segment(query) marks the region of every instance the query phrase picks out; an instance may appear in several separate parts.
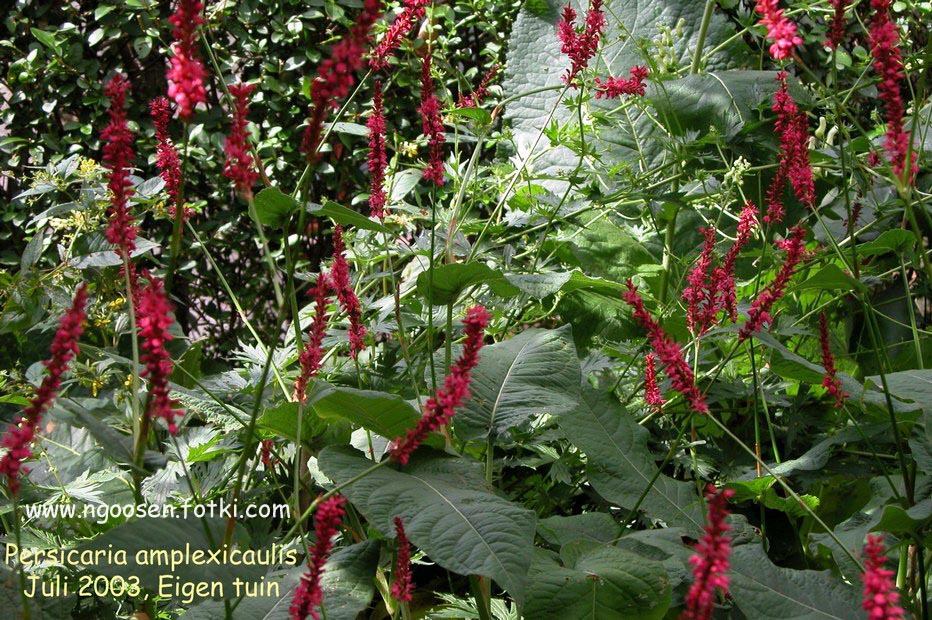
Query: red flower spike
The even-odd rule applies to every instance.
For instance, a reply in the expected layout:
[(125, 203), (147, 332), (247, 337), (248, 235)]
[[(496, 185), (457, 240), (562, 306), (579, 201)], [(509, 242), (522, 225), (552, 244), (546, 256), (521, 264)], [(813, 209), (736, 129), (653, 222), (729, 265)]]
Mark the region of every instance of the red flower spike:
[(344, 507), (345, 499), (339, 495), (334, 495), (320, 503), (315, 514), (315, 531), (316, 541), (312, 549), (308, 565), (308, 572), (304, 574), (295, 590), (290, 609), (290, 620), (305, 620), (309, 616), (315, 620), (320, 620), (319, 608), (322, 602), (323, 594), (320, 583), (324, 572), (324, 568), (333, 546), (332, 539), (338, 530), (345, 512)]
[(628, 291), (623, 292), (623, 298), (626, 303), (633, 308), (635, 318), (647, 332), (655, 354), (664, 366), (664, 370), (671, 380), (673, 388), (681, 393), (694, 411), (701, 414), (707, 414), (709, 410), (701, 391), (697, 388), (692, 370), (686, 362), (677, 343), (665, 333), (662, 328), (647, 311), (637, 289), (629, 279), (627, 283)]
[(652, 406), (659, 414), (664, 403), (657, 381), (655, 362), (656, 358), (655, 354), (651, 352), (646, 355), (645, 360), (645, 400), (647, 404)]
[(630, 95), (643, 96), (646, 91), (645, 81), (648, 75), (648, 69), (644, 66), (636, 66), (629, 70), (630, 78), (614, 77), (604, 81), (599, 78), (595, 78), (596, 89), (596, 98), (618, 98), (625, 95)]
[(780, 139), (780, 160), (778, 169), (767, 192), (768, 212), (763, 221), (770, 223), (781, 222), (784, 213), (782, 199), (786, 182), (789, 181), (798, 200), (811, 209), (815, 200), (814, 182), (809, 156), (809, 145), (808, 122), (804, 113), (800, 111), (788, 89), (785, 72), (780, 72), (776, 78), (781, 84), (774, 96), (773, 110), (777, 115), (775, 130)]
[(307, 385), (310, 378), (317, 376), (324, 354), (322, 346), (322, 342), (325, 335), (328, 318), (327, 309), (328, 297), (333, 288), (330, 278), (325, 273), (320, 273), (315, 287), (308, 292), (314, 298), (315, 306), (315, 312), (312, 324), (309, 331), (309, 340), (304, 346), (299, 356), (301, 371), (295, 382), (295, 398), (300, 402), (305, 402)]
[(824, 45), (834, 50), (840, 45), (844, 39), (846, 26), (845, 13), (848, 4), (848, 0), (829, 0), (834, 9), (832, 21), (829, 26), (829, 33)]
[[(150, 102), (149, 106), (154, 122), (156, 133), (157, 146), (156, 165), (159, 170), (171, 202), (168, 208), (169, 213), (174, 219), (181, 197), (182, 172), (180, 159), (176, 148), (171, 139), (168, 127), (171, 114), (170, 101), (164, 97), (158, 97)], [(191, 217), (195, 213), (192, 209), (185, 207), (182, 213), (183, 218)]]
[(20, 489), (19, 475), (24, 471), (23, 462), (33, 456), (31, 445), (35, 439), (42, 420), (42, 415), (50, 406), (61, 388), (62, 376), (67, 370), (70, 362), (79, 352), (79, 340), (83, 330), (83, 324), (86, 316), (85, 308), (88, 297), (86, 285), (82, 283), (77, 290), (71, 307), (61, 318), (50, 348), (51, 357), (43, 362), (47, 372), (29, 403), (4, 433), (0, 444), (8, 450), (0, 459), (0, 474), (5, 475), (11, 495), (17, 495)]
[(129, 82), (120, 74), (115, 74), (105, 86), (104, 93), (110, 100), (110, 107), (108, 111), (110, 122), (101, 133), (101, 137), (104, 142), (103, 151), (103, 165), (110, 171), (108, 185), (111, 195), (110, 217), (106, 236), (109, 242), (117, 247), (117, 254), (128, 256), (135, 248), (135, 239), (137, 232), (134, 218), (129, 211), (128, 200), (132, 193), (129, 170), (134, 155), (133, 148), (134, 137), (128, 125), (125, 109), (125, 96), (130, 87)]
[(761, 14), (760, 23), (768, 28), (767, 39), (773, 41), (769, 48), (770, 53), (775, 60), (784, 60), (792, 55), (794, 47), (802, 44), (802, 39), (798, 36), (796, 25), (783, 15), (783, 10), (778, 8), (779, 0), (757, 0), (755, 11)]
[(564, 83), (570, 84), (580, 71), (586, 68), (590, 59), (595, 55), (600, 38), (604, 31), (606, 23), (602, 8), (603, 4), (601, 0), (590, 0), (589, 8), (586, 14), (585, 26), (582, 32), (577, 32), (575, 22), (577, 15), (575, 10), (569, 5), (564, 7), (562, 17), (558, 24), (557, 35), (561, 42), (561, 51), (568, 56), (571, 62), (571, 66), (564, 75)]
[(422, 117), (423, 134), (429, 138), (429, 157), (428, 164), (423, 173), (423, 179), (440, 187), (444, 182), (444, 170), (442, 149), (445, 141), (440, 113), (441, 107), (438, 99), (434, 91), (435, 87), (431, 72), (431, 58), (429, 54), (425, 54), (422, 58), (421, 71), (421, 87), (419, 111)]
[(710, 484), (706, 492), (708, 510), (707, 523), (704, 527), (705, 532), (695, 547), (696, 552), (688, 560), (693, 568), (693, 582), (686, 596), (686, 608), (680, 616), (680, 620), (712, 620), (717, 590), (727, 597), (729, 593), (730, 580), (727, 574), (730, 567), (731, 539), (726, 533), (732, 529), (725, 523), (729, 514), (728, 501), (734, 494), (734, 489), (724, 489), (718, 492)]
[(469, 396), (470, 372), (479, 361), (479, 352), (483, 345), (484, 330), (492, 317), (483, 306), (474, 306), (467, 311), (464, 321), (465, 339), (462, 354), (452, 367), (443, 384), (425, 405), (425, 412), (414, 427), (408, 431), (405, 438), (396, 438), (389, 450), (390, 457), (403, 465), (407, 463), (411, 455), (430, 432), (437, 430), (451, 421), (457, 408), (461, 406)]
[(687, 277), (687, 286), (682, 296), (687, 303), (687, 324), (691, 332), (698, 337), (710, 328), (715, 321), (718, 309), (716, 302), (716, 292), (715, 285), (711, 279), (713, 255), (716, 239), (716, 233), (714, 226), (700, 230), (704, 235), (703, 249), (693, 268)]
[(758, 209), (753, 202), (748, 201), (741, 212), (737, 229), (737, 238), (727, 254), (721, 266), (715, 268), (712, 278), (716, 291), (716, 308), (724, 310), (732, 322), (737, 322), (737, 311), (735, 281), (735, 265), (742, 249), (752, 237), (754, 229), (757, 224)]
[(786, 256), (779, 272), (774, 280), (758, 293), (757, 297), (752, 304), (747, 320), (739, 331), (739, 341), (743, 341), (771, 322), (772, 318), (770, 314), (772, 307), (783, 295), (787, 286), (797, 267), (804, 259), (806, 255), (804, 238), (807, 230), (798, 225), (790, 230), (791, 236), (778, 244), (786, 252)]
[(204, 7), (200, 0), (178, 0), (176, 11), (168, 20), (174, 26), (173, 35), (176, 42), (171, 45), (174, 55), (170, 60), (170, 67), (166, 74), (168, 85), (168, 94), (175, 102), (179, 109), (179, 115), (182, 120), (189, 121), (192, 117), (196, 106), (207, 101), (204, 83), (207, 73), (199, 55), (197, 39), (197, 28), (206, 23), (201, 14)]
[(350, 283), (349, 266), (345, 256), (345, 249), (342, 236), (342, 229), (341, 225), (336, 225), (333, 232), (334, 244), (333, 262), (330, 273), (330, 284), (335, 292), (342, 309), (348, 316), (350, 323), (349, 337), (351, 358), (355, 359), (359, 352), (365, 348), (364, 340), (367, 330), (362, 324), (360, 303)]
[(149, 382), (149, 404), (147, 414), (150, 419), (163, 418), (167, 423), (169, 432), (173, 435), (177, 432), (175, 418), (182, 416), (183, 412), (175, 408), (180, 403), (170, 397), (168, 381), (173, 369), (173, 365), (170, 355), (164, 345), (173, 338), (168, 329), (174, 321), (171, 316), (172, 308), (165, 294), (161, 281), (150, 278), (149, 283), (139, 290), (136, 308), (136, 316), (141, 346), (145, 352), (140, 358), (147, 368), (140, 374)]
[(820, 312), (819, 325), (819, 329), (820, 343), (822, 355), (822, 364), (825, 369), (825, 375), (822, 382), (822, 386), (827, 388), (828, 392), (835, 400), (835, 407), (841, 407), (849, 395), (843, 391), (840, 380), (836, 376), (835, 360), (829, 344), (829, 333), (826, 315)]
[(488, 87), (492, 80), (497, 74), (501, 66), (496, 64), (483, 76), (477, 88), (470, 95), (461, 95), (456, 105), (457, 108), (478, 107), (482, 101), (488, 94)]
[(393, 520), (396, 533), (397, 556), (395, 566), (394, 580), (391, 586), (390, 595), (400, 602), (410, 602), (412, 598), (412, 591), (414, 586), (411, 576), (410, 560), (411, 556), (410, 545), (400, 517), (396, 516)]
[(364, 66), (363, 56), (368, 45), (371, 27), (381, 14), (381, 0), (365, 0), (363, 8), (347, 36), (333, 46), (330, 57), (323, 60), (320, 64), (317, 75), (311, 87), (311, 104), (309, 112), (309, 122), (304, 132), (302, 149), (309, 158), (316, 154), (319, 143), (323, 121), (330, 110), (339, 108), (339, 100), (345, 97), (356, 83), (355, 72)]
[(386, 193), (384, 185), (386, 169), (388, 162), (386, 144), (386, 124), (383, 105), (382, 84), (381, 80), (376, 80), (373, 95), (373, 109), (367, 121), (369, 147), (368, 160), (368, 167), (370, 174), (370, 193), (369, 202), (371, 215), (383, 220), (385, 215)]
[(234, 100), (234, 108), (230, 115), (231, 128), (224, 147), (226, 158), (223, 172), (224, 176), (233, 181), (236, 192), (246, 201), (250, 201), (253, 195), (252, 188), (259, 176), (255, 168), (255, 162), (250, 150), (248, 131), (248, 110), (250, 102), (250, 96), (256, 85), (238, 83), (231, 85), (229, 89), (230, 94)]
[[(899, 46), (899, 30), (890, 17), (890, 0), (870, 0), (875, 13), (870, 26), (870, 42), (874, 68), (881, 77), (881, 81), (878, 85), (879, 96), (884, 105), (884, 112), (887, 125), (884, 145), (888, 158), (893, 163), (893, 171), (898, 177), (902, 177), (907, 167), (906, 159), (910, 144), (910, 134), (904, 127), (905, 106), (901, 92), (900, 84), (905, 78), (901, 52)], [(918, 171), (916, 160), (917, 154), (913, 150), (909, 168), (908, 179), (910, 183)]]
[(426, 11), (426, 7), (430, 5), (430, 0), (405, 0), (404, 6), (372, 53), (369, 63), (371, 68), (376, 71), (388, 68), (388, 60), (400, 46), (402, 41), (412, 29), (413, 25), (424, 17)]
[(272, 450), (274, 446), (274, 439), (262, 439), (260, 443), (260, 461), (267, 470), (272, 469), (275, 464), (273, 461)]
[(895, 572), (883, 567), (887, 559), (884, 553), (884, 536), (870, 534), (864, 547), (865, 563), (865, 570), (861, 577), (864, 583), (862, 607), (868, 612), (868, 620), (904, 620), (905, 612), (899, 605), (899, 594), (895, 587), (893, 579)]

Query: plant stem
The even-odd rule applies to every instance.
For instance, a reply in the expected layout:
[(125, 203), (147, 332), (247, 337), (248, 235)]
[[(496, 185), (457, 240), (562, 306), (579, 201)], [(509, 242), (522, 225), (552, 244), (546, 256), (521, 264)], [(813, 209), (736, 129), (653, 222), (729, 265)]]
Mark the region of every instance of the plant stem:
[(707, 0), (705, 6), (692, 61), (690, 72), (694, 74), (699, 73), (701, 64), (703, 50), (710, 23), (714, 13), (714, 9), (716, 4), (716, 0)]

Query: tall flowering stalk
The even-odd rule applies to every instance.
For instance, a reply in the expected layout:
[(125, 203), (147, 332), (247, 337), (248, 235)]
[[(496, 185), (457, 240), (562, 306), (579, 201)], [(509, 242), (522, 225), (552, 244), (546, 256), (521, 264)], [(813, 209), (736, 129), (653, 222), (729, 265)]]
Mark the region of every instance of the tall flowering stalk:
[(488, 88), (492, 80), (497, 74), (501, 66), (496, 64), (483, 76), (478, 86), (468, 95), (461, 94), (456, 104), (457, 108), (478, 107), (482, 101), (488, 94)]
[(613, 77), (603, 81), (599, 77), (595, 78), (596, 90), (596, 98), (618, 98), (626, 95), (643, 96), (646, 91), (646, 86), (645, 81), (648, 75), (648, 70), (646, 66), (639, 65), (632, 67), (629, 71), (630, 78)]
[(707, 523), (704, 528), (705, 532), (695, 547), (696, 552), (688, 560), (693, 568), (693, 582), (686, 596), (686, 607), (679, 620), (711, 620), (715, 603), (716, 591), (728, 596), (730, 580), (727, 574), (730, 567), (731, 538), (726, 533), (732, 529), (726, 522), (729, 513), (727, 500), (735, 494), (733, 489), (724, 489), (717, 492), (710, 484), (706, 492), (708, 510)]
[(721, 266), (715, 268), (712, 279), (716, 288), (716, 305), (726, 313), (732, 322), (737, 322), (737, 311), (735, 277), (735, 268), (738, 257), (742, 249), (750, 240), (757, 225), (758, 210), (753, 202), (747, 201), (739, 217), (736, 241), (729, 250)]
[(255, 162), (250, 150), (248, 131), (248, 112), (251, 94), (256, 85), (239, 83), (229, 86), (229, 92), (234, 101), (234, 106), (230, 116), (231, 129), (224, 148), (226, 157), (223, 172), (224, 176), (233, 182), (236, 191), (245, 201), (250, 201), (253, 195), (252, 188), (259, 176), (255, 167)]
[(372, 69), (378, 71), (388, 67), (388, 60), (400, 46), (402, 41), (412, 29), (413, 25), (422, 19), (426, 12), (426, 7), (430, 5), (431, 0), (405, 0), (402, 10), (396, 17), (383, 37), (373, 51), (369, 62)]
[(899, 30), (890, 17), (890, 0), (871, 0), (871, 6), (874, 11), (874, 15), (870, 25), (870, 42), (874, 68), (881, 78), (878, 88), (880, 98), (883, 103), (886, 123), (885, 140), (884, 144), (888, 159), (893, 163), (893, 172), (901, 178), (909, 166), (909, 180), (919, 171), (916, 162), (916, 152), (912, 153), (911, 162), (906, 161), (910, 143), (910, 134), (904, 127), (905, 106), (901, 92), (900, 84), (905, 78), (901, 51), (899, 47)]
[(600, 38), (604, 31), (606, 23), (602, 8), (604, 3), (600, 0), (591, 0), (586, 14), (584, 27), (581, 31), (577, 31), (575, 22), (577, 15), (576, 11), (569, 5), (564, 7), (562, 15), (557, 27), (557, 35), (561, 43), (561, 51), (568, 56), (571, 62), (571, 66), (564, 75), (564, 83), (571, 84), (578, 73), (587, 67), (589, 62), (596, 52)]
[(660, 412), (664, 403), (659, 387), (656, 374), (656, 356), (653, 352), (649, 352), (645, 357), (645, 402), (656, 410), (655, 411)]
[(23, 469), (23, 462), (33, 456), (31, 445), (35, 439), (43, 414), (50, 406), (61, 388), (62, 376), (67, 370), (70, 362), (79, 352), (79, 340), (82, 333), (85, 316), (85, 308), (88, 297), (86, 285), (82, 283), (77, 290), (71, 307), (60, 319), (58, 328), (52, 340), (50, 358), (43, 362), (47, 372), (29, 403), (6, 430), (0, 443), (7, 450), (0, 459), (0, 474), (5, 475), (12, 496), (18, 495), (20, 488), (19, 476)]
[(373, 95), (373, 109), (367, 121), (369, 149), (368, 156), (368, 167), (370, 174), (370, 193), (369, 202), (371, 214), (381, 220), (384, 219), (386, 202), (385, 177), (388, 162), (386, 144), (386, 124), (384, 112), (382, 86), (381, 80), (376, 80)]
[(716, 240), (716, 231), (711, 225), (708, 229), (700, 229), (704, 236), (703, 249), (693, 268), (687, 276), (687, 285), (682, 296), (687, 304), (687, 324), (691, 332), (697, 337), (701, 335), (711, 327), (715, 320), (718, 309), (716, 303), (716, 287), (711, 278), (713, 266), (713, 256)]
[[(164, 97), (158, 97), (150, 102), (149, 106), (156, 132), (157, 147), (156, 164), (170, 199), (169, 212), (174, 219), (176, 209), (180, 208), (182, 175), (181, 162), (176, 147), (171, 139), (168, 127), (171, 114), (170, 101)], [(182, 215), (187, 218), (193, 214), (192, 210), (185, 208)]]
[(425, 405), (425, 412), (414, 427), (408, 431), (404, 438), (396, 438), (390, 450), (390, 457), (403, 465), (407, 463), (411, 455), (430, 432), (437, 430), (451, 421), (457, 408), (461, 406), (469, 396), (469, 386), (471, 379), (471, 371), (479, 361), (479, 352), (483, 345), (484, 331), (491, 317), (487, 310), (481, 306), (476, 306), (469, 309), (464, 320), (465, 339), (462, 353), (445, 378), (444, 383)]
[(428, 164), (423, 174), (423, 179), (440, 187), (444, 182), (443, 147), (445, 140), (440, 113), (441, 107), (435, 92), (435, 86), (431, 71), (431, 57), (429, 53), (425, 53), (422, 57), (421, 70), (421, 82), (420, 103), (418, 109), (422, 118), (423, 134), (428, 137), (429, 145), (429, 153)]
[(830, 347), (827, 317), (823, 311), (819, 318), (819, 334), (822, 360), (822, 364), (825, 370), (825, 374), (823, 378), (822, 385), (835, 400), (835, 407), (842, 407), (844, 400), (850, 396), (843, 391), (840, 380), (836, 376), (837, 370), (835, 364), (835, 359)]
[(344, 507), (345, 499), (339, 495), (334, 495), (320, 503), (315, 514), (315, 531), (316, 541), (312, 549), (308, 565), (308, 572), (304, 574), (295, 590), (290, 609), (290, 620), (305, 620), (309, 616), (317, 620), (321, 617), (318, 611), (322, 602), (323, 596), (321, 581), (325, 565), (333, 547), (332, 539), (337, 533), (345, 513)]
[(350, 323), (349, 337), (351, 358), (355, 359), (360, 351), (365, 348), (364, 339), (367, 331), (362, 323), (361, 314), (361, 305), (351, 285), (349, 274), (349, 266), (345, 256), (345, 248), (342, 235), (342, 229), (341, 225), (336, 225), (333, 232), (334, 252), (332, 265), (330, 273), (330, 284), (335, 292), (342, 309), (348, 316)]
[(759, 292), (750, 309), (748, 318), (739, 331), (739, 341), (743, 341), (772, 321), (770, 313), (774, 304), (782, 297), (789, 282), (798, 267), (805, 257), (805, 239), (806, 230), (799, 225), (790, 230), (790, 237), (782, 241), (779, 245), (786, 253), (783, 264), (775, 279)]
[(178, 0), (176, 11), (168, 20), (174, 26), (173, 35), (175, 41), (172, 45), (173, 56), (170, 60), (170, 66), (166, 74), (168, 82), (168, 94), (175, 102), (179, 110), (179, 115), (182, 120), (191, 121), (196, 106), (200, 103), (206, 103), (207, 99), (204, 84), (207, 74), (206, 70), (200, 58), (197, 40), (197, 28), (206, 23), (202, 15), (204, 4), (199, 0)]
[(134, 154), (133, 149), (134, 136), (129, 128), (125, 108), (125, 96), (131, 85), (119, 72), (113, 76), (105, 86), (104, 93), (110, 100), (110, 107), (108, 113), (110, 121), (101, 133), (101, 137), (104, 142), (103, 151), (103, 164), (109, 171), (108, 188), (111, 194), (111, 205), (109, 211), (109, 223), (106, 235), (109, 242), (116, 246), (118, 254), (128, 258), (135, 246), (135, 239), (137, 232), (135, 221), (128, 208), (128, 200), (132, 193), (129, 171)]
[(147, 414), (150, 419), (163, 418), (166, 422), (170, 433), (174, 435), (178, 431), (174, 419), (184, 414), (175, 407), (180, 403), (170, 397), (168, 381), (173, 369), (173, 364), (169, 353), (165, 346), (173, 337), (168, 330), (173, 322), (171, 315), (172, 307), (166, 296), (162, 282), (151, 277), (148, 284), (139, 291), (136, 304), (136, 316), (141, 346), (145, 352), (140, 358), (146, 368), (141, 374), (149, 382), (149, 397)]
[(808, 207), (812, 207), (815, 201), (814, 181), (809, 156), (809, 142), (808, 123), (805, 113), (800, 110), (788, 89), (785, 72), (780, 72), (776, 78), (781, 84), (774, 96), (773, 110), (777, 115), (775, 130), (780, 139), (780, 160), (778, 169), (767, 192), (768, 211), (764, 218), (765, 222), (774, 223), (781, 222), (784, 214), (783, 197), (786, 182), (789, 181), (798, 200)]
[(397, 516), (393, 518), (396, 534), (397, 555), (395, 564), (394, 579), (390, 590), (391, 596), (400, 602), (406, 603), (411, 601), (414, 584), (412, 580), (410, 563), (411, 557), (410, 545), (401, 518)]
[(846, 26), (845, 13), (848, 4), (848, 0), (830, 0), (830, 4), (833, 8), (833, 16), (828, 28), (828, 36), (824, 44), (834, 50), (840, 45), (844, 39)]
[(876, 535), (870, 534), (864, 547), (865, 565), (865, 570), (862, 576), (864, 584), (862, 606), (868, 613), (868, 620), (903, 620), (905, 613), (899, 605), (899, 594), (896, 589), (893, 581), (894, 571), (884, 568), (887, 559), (884, 553), (884, 538), (882, 534)]
[(311, 86), (311, 101), (308, 124), (304, 131), (302, 148), (309, 159), (316, 153), (319, 143), (323, 122), (330, 110), (339, 108), (339, 100), (345, 97), (356, 82), (355, 73), (364, 66), (363, 56), (367, 49), (371, 28), (381, 13), (381, 0), (365, 0), (363, 8), (347, 36), (333, 46), (330, 57), (323, 60), (319, 66), (317, 75)]
[(791, 56), (795, 47), (802, 44), (802, 40), (797, 33), (796, 25), (784, 15), (784, 11), (779, 8), (779, 0), (757, 0), (755, 10), (762, 15), (759, 23), (767, 27), (767, 39), (773, 42), (768, 49), (772, 57), (777, 60), (782, 60)]
[(309, 295), (313, 297), (315, 306), (314, 317), (309, 332), (309, 338), (299, 356), (300, 373), (295, 382), (295, 398), (302, 403), (306, 400), (306, 392), (309, 379), (316, 376), (320, 368), (324, 353), (323, 351), (322, 342), (325, 335), (328, 318), (327, 308), (329, 295), (332, 290), (332, 285), (329, 275), (320, 272), (316, 285), (309, 291)]
[(665, 333), (662, 327), (654, 319), (646, 309), (642, 300), (631, 280), (627, 279), (628, 290), (623, 293), (623, 299), (634, 311), (634, 317), (648, 333), (648, 337), (653, 348), (654, 353), (664, 366), (664, 370), (671, 381), (673, 388), (681, 393), (695, 412), (702, 414), (708, 413), (708, 407), (701, 392), (695, 384), (695, 378), (692, 370), (686, 362), (677, 343)]

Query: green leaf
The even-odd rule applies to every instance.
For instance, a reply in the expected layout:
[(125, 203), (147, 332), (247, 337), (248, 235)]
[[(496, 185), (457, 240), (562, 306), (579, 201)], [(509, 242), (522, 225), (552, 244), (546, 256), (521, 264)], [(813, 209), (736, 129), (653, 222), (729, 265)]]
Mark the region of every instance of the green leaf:
[[(117, 266), (122, 264), (122, 260), (118, 254), (112, 249), (107, 250), (91, 252), (87, 254), (74, 256), (70, 261), (70, 265), (75, 268), (82, 270), (97, 267), (96, 268)], [(141, 238), (137, 238), (135, 242), (136, 248), (130, 253), (133, 258), (149, 252), (159, 247), (159, 245), (147, 239)]]
[[(481, 575), (491, 577), (522, 605), (535, 532), (535, 516), (533, 512), (520, 507), (484, 489), (484, 482), (481, 465), (462, 459), (423, 453), (423, 448), (401, 472), (383, 466), (345, 488), (344, 493), (373, 526), (384, 532), (392, 532), (394, 516), (402, 517), (410, 541), (443, 568), (464, 575)], [(320, 469), (335, 483), (342, 484), (370, 468), (373, 464), (352, 449), (327, 447), (319, 455)]]
[(558, 416), (558, 424), (566, 438), (587, 455), (587, 472), (591, 485), (601, 496), (625, 509), (632, 509), (654, 479), (639, 508), (650, 518), (662, 520), (669, 525), (683, 527), (692, 536), (700, 534), (705, 522), (695, 484), (657, 474), (657, 466), (647, 444), (649, 432), (639, 425), (612, 396), (585, 386), (580, 390), (580, 400), (577, 409)]
[(579, 364), (569, 325), (556, 330), (528, 330), (511, 339), (483, 348), (480, 353), (480, 361), (471, 374), (470, 396), (463, 408), (454, 418), (454, 429), (457, 435), (465, 440), (501, 435), (524, 424), (536, 416), (547, 414), (555, 415), (568, 412), (577, 406), (578, 401), (576, 396), (581, 379)]
[(508, 282), (500, 271), (494, 270), (482, 263), (453, 263), (435, 267), (431, 270), (420, 273), (417, 280), (417, 291), (427, 302), (433, 305), (444, 305), (455, 302), (463, 291), (472, 286), (483, 284), (487, 285), (497, 294), (503, 297), (511, 297), (518, 293), (518, 289)]
[(890, 252), (897, 253), (913, 246), (916, 240), (915, 234), (911, 231), (903, 229), (898, 228), (889, 230), (883, 232), (875, 239), (869, 242), (857, 245), (857, 251), (860, 256), (870, 256), (881, 255)]
[(344, 133), (364, 137), (368, 136), (369, 132), (367, 126), (354, 123), (344, 122), (335, 122), (337, 123), (327, 124), (326, 128), (336, 133)]
[(445, 112), (447, 115), (455, 117), (463, 117), (475, 120), (481, 125), (487, 125), (491, 123), (492, 117), (490, 113), (485, 109), (472, 107), (465, 107), (461, 108), (454, 108)]
[(41, 43), (53, 51), (57, 55), (61, 55), (61, 50), (54, 33), (47, 32), (36, 28), (30, 28), (32, 35)]
[[(891, 395), (895, 396), (900, 401), (913, 402), (926, 411), (932, 411), (932, 369), (914, 369), (885, 374), (886, 384)], [(869, 380), (879, 387), (883, 385), (880, 376), (870, 376)]]
[(342, 387), (329, 386), (323, 389), (319, 395), (309, 400), (309, 405), (321, 419), (334, 418), (344, 419), (389, 439), (393, 439), (404, 435), (407, 429), (415, 425), (420, 416), (416, 408), (398, 395), (381, 392)]
[(567, 293), (583, 289), (600, 291), (610, 294), (615, 294), (626, 287), (621, 284), (600, 278), (591, 277), (577, 269), (570, 272), (565, 271), (536, 274), (510, 274), (506, 276), (507, 280), (531, 298), (541, 299), (558, 292)]
[(324, 205), (312, 204), (308, 204), (308, 212), (318, 217), (326, 216), (330, 218), (336, 223), (344, 226), (387, 233), (390, 232), (384, 225), (357, 212), (342, 206), (332, 201), (327, 201)]
[(670, 605), (672, 597), (669, 577), (660, 563), (617, 547), (600, 545), (583, 551), (571, 562), (561, 565), (556, 555), (536, 548), (529, 577), (528, 602), (525, 612), (527, 618), (538, 620), (588, 619), (595, 620), (658, 620), (664, 616)]
[(827, 571), (795, 570), (775, 566), (758, 544), (747, 544), (734, 548), (731, 555), (731, 593), (735, 603), (747, 617), (756, 620), (846, 620), (863, 617), (859, 602), (861, 598), (860, 589), (847, 584)]
[(539, 535), (552, 545), (559, 547), (577, 540), (585, 540), (603, 543), (608, 543), (617, 539), (621, 531), (621, 527), (609, 514), (602, 512), (590, 512), (576, 515), (564, 516), (554, 516), (538, 521), (537, 530)]
[(828, 264), (810, 277), (805, 281), (795, 286), (793, 290), (805, 290), (809, 289), (830, 290), (855, 291), (865, 292), (867, 289), (865, 285), (853, 277), (845, 273), (837, 266), (833, 264)]
[(262, 225), (278, 228), (282, 227), (287, 219), (298, 207), (298, 203), (291, 197), (285, 194), (275, 187), (270, 187), (262, 190), (255, 195), (253, 204), (259, 221)]

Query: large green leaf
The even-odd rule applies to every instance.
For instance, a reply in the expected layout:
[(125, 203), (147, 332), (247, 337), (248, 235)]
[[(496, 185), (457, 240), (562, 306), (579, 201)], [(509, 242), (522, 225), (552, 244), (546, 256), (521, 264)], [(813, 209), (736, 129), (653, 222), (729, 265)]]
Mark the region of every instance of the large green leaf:
[(661, 520), (672, 526), (680, 526), (693, 536), (702, 532), (704, 519), (695, 485), (658, 474), (654, 458), (647, 445), (649, 432), (639, 425), (612, 396), (584, 386), (580, 393), (579, 404), (575, 410), (558, 416), (558, 424), (567, 439), (587, 455), (587, 471), (591, 485), (600, 495), (626, 509), (633, 508), (646, 489), (650, 487), (639, 508), (650, 518)]
[(827, 571), (795, 570), (775, 566), (758, 544), (736, 546), (731, 555), (731, 594), (736, 604), (747, 617), (756, 620), (850, 620), (864, 616), (859, 604), (860, 592), (859, 588), (847, 584)]
[(419, 294), (429, 303), (433, 305), (444, 305), (452, 303), (458, 299), (463, 291), (470, 287), (481, 284), (488, 285), (492, 291), (503, 297), (512, 297), (518, 293), (518, 289), (507, 281), (501, 272), (490, 268), (482, 263), (452, 263), (432, 268), (419, 274), (417, 281), (417, 289)]
[[(385, 532), (392, 531), (392, 517), (401, 516), (411, 542), (441, 566), (459, 574), (488, 576), (495, 580), (520, 604), (523, 600), (526, 580), (534, 538), (536, 521), (534, 513), (511, 503), (485, 489), (481, 465), (462, 459), (418, 453), (401, 472), (383, 466), (343, 489), (345, 494), (359, 511), (377, 528)], [(373, 464), (351, 449), (327, 447), (319, 455), (320, 469), (335, 483), (344, 483), (368, 469)]]
[(671, 590), (670, 581), (661, 563), (617, 547), (585, 545), (568, 553), (561, 553), (563, 562), (553, 553), (536, 548), (531, 568), (526, 617), (538, 620), (588, 619), (595, 620), (649, 620), (662, 618), (671, 604)]
[(480, 354), (480, 362), (473, 371), (470, 387), (471, 397), (454, 419), (456, 434), (465, 440), (502, 434), (538, 415), (566, 413), (577, 405), (576, 395), (580, 381), (580, 369), (569, 325), (556, 330), (528, 330), (511, 339), (483, 348)]
[(298, 207), (298, 203), (292, 197), (285, 194), (276, 187), (269, 187), (262, 190), (255, 195), (253, 204), (259, 221), (264, 225), (276, 228), (282, 226), (287, 219)]
[(400, 396), (381, 392), (343, 387), (328, 386), (321, 391), (319, 395), (312, 399), (309, 404), (320, 418), (342, 418), (389, 439), (393, 439), (404, 434), (406, 430), (414, 425), (420, 417), (418, 411), (409, 403)]

